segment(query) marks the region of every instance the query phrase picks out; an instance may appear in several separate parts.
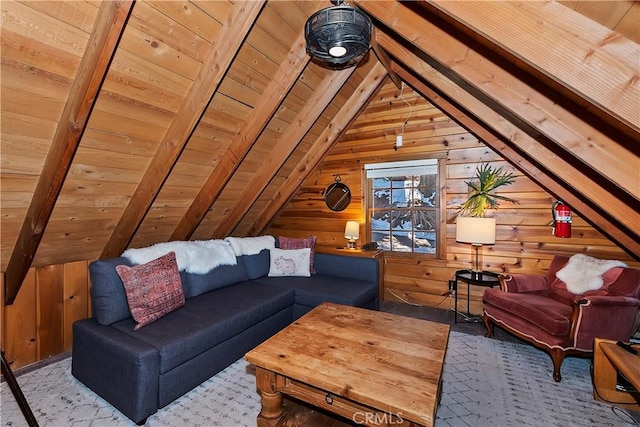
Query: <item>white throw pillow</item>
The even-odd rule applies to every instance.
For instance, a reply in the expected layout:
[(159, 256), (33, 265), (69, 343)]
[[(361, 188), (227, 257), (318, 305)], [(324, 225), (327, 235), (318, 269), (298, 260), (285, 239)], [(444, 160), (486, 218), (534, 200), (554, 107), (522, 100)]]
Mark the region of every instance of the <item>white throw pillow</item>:
[(288, 249), (270, 248), (270, 267), (268, 277), (299, 276), (310, 277), (310, 248), (296, 249)]

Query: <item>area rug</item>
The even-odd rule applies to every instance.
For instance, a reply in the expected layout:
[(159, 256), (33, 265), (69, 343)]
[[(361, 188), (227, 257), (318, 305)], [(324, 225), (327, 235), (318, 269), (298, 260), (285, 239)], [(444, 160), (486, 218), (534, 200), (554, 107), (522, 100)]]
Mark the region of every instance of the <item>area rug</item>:
[[(563, 381), (556, 384), (551, 377), (552, 365), (548, 354), (527, 345), (451, 332), (445, 362), (443, 377), (443, 393), (436, 420), (436, 427), (457, 426), (615, 426), (636, 425), (626, 412), (593, 400), (589, 359), (568, 358), (562, 366)], [(260, 404), (255, 388), (255, 378), (253, 368), (242, 359), (148, 418), (147, 426), (221, 426), (225, 427), (255, 426)], [(18, 380), (39, 424), (44, 427), (89, 426), (95, 427), (134, 426), (132, 422), (72, 377), (70, 372), (71, 358), (66, 359), (19, 376)], [(1, 396), (2, 426), (23, 426), (27, 425), (6, 383), (2, 383)]]

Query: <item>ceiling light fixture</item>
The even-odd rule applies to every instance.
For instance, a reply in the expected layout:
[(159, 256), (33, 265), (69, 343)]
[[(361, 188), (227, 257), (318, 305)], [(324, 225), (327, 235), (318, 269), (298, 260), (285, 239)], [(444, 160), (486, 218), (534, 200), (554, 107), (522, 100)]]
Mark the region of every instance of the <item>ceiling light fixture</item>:
[(400, 132), (396, 136), (396, 142), (394, 146), (394, 150), (396, 150), (403, 145), (403, 136), (407, 122), (411, 116), (412, 110), (412, 105), (404, 98), (403, 93), (405, 82), (404, 84), (404, 80), (401, 84), (400, 98), (407, 104), (409, 108), (409, 112), (407, 118), (403, 121)]
[(326, 67), (339, 69), (356, 65), (364, 56), (369, 51), (372, 27), (371, 21), (365, 13), (358, 9), (343, 4), (344, 0), (331, 0), (335, 6), (323, 9), (315, 13), (305, 22), (306, 51), (314, 61)]

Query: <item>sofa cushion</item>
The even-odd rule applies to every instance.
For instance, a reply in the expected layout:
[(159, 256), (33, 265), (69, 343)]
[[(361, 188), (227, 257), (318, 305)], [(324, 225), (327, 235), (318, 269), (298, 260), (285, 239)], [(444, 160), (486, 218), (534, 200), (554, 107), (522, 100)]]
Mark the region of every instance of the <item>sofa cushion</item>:
[[(91, 280), (92, 316), (100, 325), (108, 325), (131, 317), (122, 281), (116, 271), (118, 265), (132, 266), (133, 265), (128, 259), (121, 257), (116, 257), (92, 262), (89, 266)], [(185, 298), (190, 298), (190, 293), (187, 284), (186, 273), (180, 272), (181, 281)]]
[(236, 256), (250, 255), (254, 255), (265, 249), (269, 249), (275, 247), (276, 241), (274, 237), (270, 235), (262, 235), (264, 236), (248, 237), (234, 237), (230, 236), (225, 238), (225, 241), (229, 242)]
[(560, 278), (556, 278), (549, 286), (550, 291), (555, 294), (568, 301), (584, 297), (613, 295), (622, 296), (635, 296), (634, 289), (640, 286), (631, 280), (619, 280), (625, 271), (633, 272), (633, 269), (628, 269), (621, 267), (613, 267), (605, 272), (602, 276), (603, 285), (598, 289), (594, 290), (590, 290), (578, 295), (574, 294), (568, 290), (565, 283)]
[[(628, 268), (614, 267), (603, 274), (603, 278), (604, 282), (603, 289), (606, 290), (606, 295), (619, 296), (628, 296), (636, 298), (640, 298), (640, 269), (634, 268)], [(595, 291), (584, 293), (584, 296), (599, 295), (604, 295)]]
[(188, 287), (190, 291), (190, 296), (194, 297), (213, 290), (248, 280), (243, 266), (238, 259), (236, 265), (221, 265), (204, 274), (199, 274), (191, 273), (187, 274)]
[(551, 335), (564, 336), (568, 334), (570, 330), (570, 317), (572, 313), (572, 306), (545, 296), (541, 295), (526, 293), (510, 293), (492, 288), (487, 288), (484, 292), (484, 297), (485, 305), (489, 304), (499, 308), (504, 311), (523, 319), (535, 325), (535, 328), (541, 328)]
[(310, 248), (296, 249), (282, 249), (274, 248), (270, 250), (270, 266), (268, 276), (273, 277), (301, 276), (306, 277), (310, 277)]
[(134, 331), (134, 322), (130, 319), (115, 323), (114, 327), (158, 349), (160, 356), (160, 372), (164, 373), (202, 353), (292, 305), (293, 301), (293, 292), (287, 289), (262, 283), (258, 284), (254, 281), (247, 281), (218, 289), (187, 300), (184, 306), (141, 329)]
[(311, 236), (307, 238), (293, 238), (280, 236), (278, 240), (280, 249), (295, 249), (310, 248), (310, 274), (316, 274), (314, 263), (315, 259), (315, 250), (316, 236)]
[(175, 253), (170, 252), (158, 258), (143, 264), (132, 266), (118, 265), (116, 271), (122, 280), (131, 315), (137, 323), (134, 329), (138, 329), (149, 324), (184, 305), (185, 299), (183, 291)]
[(92, 316), (100, 325), (109, 325), (130, 317), (129, 309), (122, 281), (116, 271), (116, 266), (121, 265), (132, 266), (131, 262), (125, 258), (120, 257), (118, 258), (111, 258), (92, 262), (89, 266), (90, 275), (92, 284), (91, 288), (92, 306)]
[(264, 249), (257, 254), (251, 255), (245, 255), (238, 257), (238, 263), (242, 265), (248, 280), (253, 280), (268, 275), (270, 264), (270, 249)]
[(556, 255), (552, 258), (546, 277), (547, 279), (547, 283), (552, 283), (556, 278), (556, 274), (559, 270), (565, 266), (569, 259), (570, 258), (566, 256)]
[(569, 258), (568, 262), (559, 270), (556, 273), (556, 277), (564, 282), (568, 291), (577, 295), (581, 295), (588, 291), (596, 291), (601, 289), (604, 284), (603, 275), (609, 270), (615, 267), (626, 267), (626, 264), (620, 261), (594, 258), (584, 254), (575, 254)]
[(295, 303), (307, 306), (314, 307), (323, 302), (330, 302), (347, 305), (362, 306), (374, 299), (378, 296), (378, 287), (377, 283), (361, 280), (342, 278), (317, 274), (310, 277), (265, 277), (257, 280), (258, 282), (266, 284), (272, 284), (295, 290)]
[(316, 273), (322, 275), (350, 279), (361, 280), (378, 283), (379, 282), (380, 266), (378, 259), (371, 257), (355, 257), (336, 254), (316, 253), (315, 257), (314, 266)]
[(555, 277), (555, 280), (549, 284), (548, 289), (548, 296), (557, 300), (564, 302), (565, 304), (569, 304), (575, 299), (580, 299), (580, 296), (574, 294), (567, 290), (566, 285), (561, 279)]
[(533, 327), (530, 321), (512, 315), (492, 305), (485, 305), (484, 312), (488, 317), (492, 318), (495, 322), (508, 330), (524, 336), (528, 340), (533, 340), (537, 345), (541, 345), (550, 349), (555, 347), (562, 348), (568, 348), (574, 346), (568, 335), (560, 336), (548, 334), (544, 329)]

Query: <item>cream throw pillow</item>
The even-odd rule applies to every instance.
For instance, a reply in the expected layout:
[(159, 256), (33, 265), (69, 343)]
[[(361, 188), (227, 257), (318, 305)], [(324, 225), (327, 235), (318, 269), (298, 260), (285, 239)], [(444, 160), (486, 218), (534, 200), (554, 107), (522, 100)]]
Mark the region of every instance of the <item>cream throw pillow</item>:
[(270, 248), (270, 267), (268, 277), (297, 276), (310, 277), (310, 258), (311, 248), (296, 249), (288, 249)]

